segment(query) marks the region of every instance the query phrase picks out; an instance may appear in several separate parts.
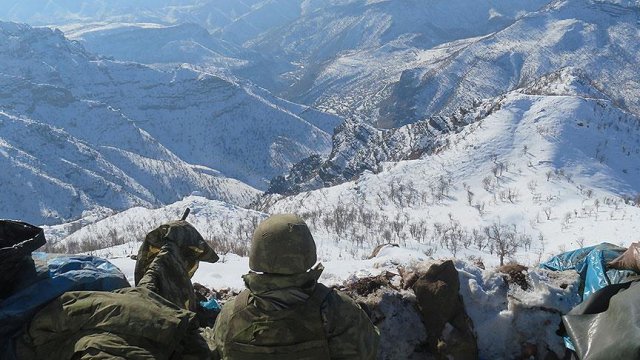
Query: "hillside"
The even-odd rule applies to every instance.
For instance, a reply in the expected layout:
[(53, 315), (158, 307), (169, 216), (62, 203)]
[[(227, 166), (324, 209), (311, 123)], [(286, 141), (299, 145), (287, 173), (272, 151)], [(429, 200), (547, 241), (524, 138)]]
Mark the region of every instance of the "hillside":
[[(526, 85), (541, 77), (568, 67), (580, 69), (585, 77), (620, 106), (638, 114), (640, 109), (634, 94), (638, 92), (638, 76), (626, 65), (638, 63), (638, 36), (639, 6), (634, 1), (485, 1), (433, 2), (429, 7), (418, 1), (404, 1), (400, 4), (390, 1), (341, 0), (329, 2), (292, 2), (284, 9), (266, 0), (225, 26), (216, 29), (203, 38), (200, 30), (187, 33), (175, 30), (181, 37), (178, 43), (164, 42), (155, 56), (138, 56), (133, 60), (145, 62), (195, 61), (202, 66), (223, 70), (251, 81), (286, 99), (320, 108), (324, 111), (362, 120), (383, 128), (393, 128), (423, 120), (435, 115), (448, 116), (462, 107), (471, 107), (475, 101), (494, 97)], [(119, 57), (124, 55), (126, 49), (139, 48), (141, 39), (148, 37), (153, 39), (160, 29), (141, 27), (135, 32), (146, 35), (123, 38), (122, 33), (107, 29), (75, 36), (104, 55)]]
[[(486, 231), (493, 226), (512, 233), (519, 239), (514, 259), (528, 264), (564, 249), (607, 241), (616, 244), (627, 244), (636, 240), (639, 192), (640, 121), (637, 117), (616, 107), (611, 101), (587, 96), (596, 93), (570, 74), (564, 73), (551, 88), (562, 91), (562, 95), (541, 94), (540, 89), (525, 89), (497, 98), (486, 115), (454, 132), (436, 137), (431, 143), (439, 145), (415, 160), (380, 162), (376, 174), (366, 170), (350, 181), (334, 187), (304, 192), (294, 196), (273, 195), (263, 200), (264, 209), (269, 212), (299, 212), (308, 217), (328, 250), (336, 245), (357, 258), (379, 243), (391, 242), (419, 249), (435, 256), (480, 257), (487, 262), (497, 261)], [(374, 153), (386, 143), (378, 143), (361, 153)]]
[[(266, 188), (267, 180), (285, 171), (292, 164), (312, 154), (329, 152), (330, 134), (338, 119), (285, 101), (185, 65), (162, 70), (138, 64), (108, 60), (90, 54), (78, 43), (67, 40), (61, 32), (10, 23), (0, 23), (0, 82), (1, 86), (0, 108), (8, 117), (23, 118), (43, 125), (43, 130), (55, 126), (92, 148), (122, 174), (116, 176), (136, 185), (122, 187), (122, 180), (115, 194), (99, 195), (110, 191), (86, 191), (88, 186), (84, 182), (61, 180), (71, 187), (85, 193), (89, 199), (72, 207), (49, 204), (43, 209), (28, 196), (22, 206), (31, 210), (27, 212), (6, 210), (6, 216), (19, 217), (30, 221), (47, 223), (65, 221), (79, 217), (83, 211), (99, 205), (119, 210), (141, 204), (156, 206), (178, 200), (194, 191), (202, 191), (205, 195), (239, 204), (246, 204), (256, 191), (234, 180), (224, 180), (223, 177), (238, 179), (256, 188)], [(34, 147), (27, 152), (44, 165), (48, 157), (45, 148)], [(36, 167), (30, 171), (35, 174), (45, 173), (56, 180), (65, 174), (51, 168), (44, 170)], [(12, 194), (24, 191), (13, 187), (0, 201), (8, 207)], [(15, 134), (2, 132), (0, 138), (9, 143), (16, 141)], [(58, 152), (58, 157), (64, 159), (75, 155)], [(30, 182), (29, 177), (20, 179), (17, 184)]]
[[(432, 1), (427, 5), (421, 1), (404, 1), (400, 3), (392, 1), (341, 0), (332, 2), (330, 6), (314, 8), (312, 4), (301, 16), (289, 25), (276, 28), (247, 43), (248, 47), (276, 59), (282, 59), (288, 63), (288, 69), (280, 74), (277, 80), (281, 87), (273, 86), (273, 90), (294, 101), (312, 104), (327, 110), (336, 112), (347, 117), (356, 115), (378, 120), (378, 103), (388, 96), (388, 88), (399, 79), (403, 71), (416, 67), (418, 62), (428, 57), (444, 57), (443, 51), (425, 52), (441, 44), (487, 35), (505, 28), (524, 13), (534, 11), (547, 4), (549, 0), (529, 1)], [(395, 108), (395, 112), (404, 113), (409, 109)]]
[(448, 113), (477, 99), (492, 97), (528, 84), (540, 77), (567, 67), (578, 68), (601, 91), (605, 93), (618, 105), (638, 114), (640, 109), (637, 97), (633, 95), (638, 92), (640, 80), (630, 64), (637, 64), (640, 59), (638, 55), (639, 37), (637, 30), (640, 13), (638, 4), (601, 1), (555, 1), (537, 12), (531, 12), (503, 30), (453, 47), (446, 46), (439, 49), (448, 55), (438, 58), (427, 56), (422, 63), (403, 73), (380, 106), (380, 124), (392, 126), (414, 121), (435, 113)]
[[(545, 83), (546, 92), (535, 86), (496, 98), (486, 110), (468, 115), (478, 118), (454, 132), (439, 134), (426, 133), (428, 142), (438, 145), (412, 159), (382, 159), (376, 172), (364, 171), (352, 180), (336, 186), (303, 192), (293, 196), (266, 195), (257, 206), (265, 213), (296, 212), (306, 218), (318, 242), (320, 257), (325, 260), (340, 258), (358, 259), (369, 254), (376, 245), (393, 242), (435, 257), (473, 258), (490, 265), (512, 259), (525, 264), (534, 264), (551, 255), (567, 249), (605, 242), (626, 245), (637, 240), (640, 195), (640, 122), (637, 117), (616, 107), (611, 101), (597, 97), (598, 93), (570, 72), (564, 72)], [(402, 150), (402, 138), (406, 147), (421, 140), (409, 136), (396, 139), (396, 148)], [(201, 221), (196, 216), (193, 221), (201, 225), (201, 231), (207, 232), (215, 221)], [(363, 153), (375, 153), (381, 144), (373, 142), (363, 147)], [(511, 239), (507, 246), (496, 238)], [(412, 133), (401, 128), (398, 133)]]
[(134, 206), (156, 207), (197, 191), (209, 197), (239, 204), (247, 204), (253, 200), (258, 191), (236, 180), (226, 178), (211, 170), (186, 163), (159, 144), (146, 133), (130, 124), (117, 123), (120, 117), (104, 117), (105, 121), (101, 125), (125, 144), (130, 141), (140, 151), (136, 153), (103, 141), (89, 143), (60, 128), (23, 117), (16, 117), (0, 111), (0, 162), (4, 170), (0, 176), (4, 191), (0, 199), (0, 208), (4, 218), (17, 218), (39, 223), (56, 223), (65, 222), (82, 216), (88, 216), (87, 211), (100, 213), (107, 209), (122, 209)]

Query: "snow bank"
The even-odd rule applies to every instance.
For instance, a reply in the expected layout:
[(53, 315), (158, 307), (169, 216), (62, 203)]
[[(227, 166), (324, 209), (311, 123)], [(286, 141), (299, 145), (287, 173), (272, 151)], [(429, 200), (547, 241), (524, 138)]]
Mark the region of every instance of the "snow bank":
[[(543, 359), (550, 351), (561, 357), (565, 352), (562, 338), (556, 334), (562, 315), (581, 301), (578, 293), (579, 278), (576, 272), (552, 272), (535, 268), (524, 271), (527, 287), (526, 291), (506, 274), (494, 269), (484, 270), (466, 260), (453, 260), (459, 273), (460, 291), (467, 313), (473, 322), (481, 359), (508, 359), (528, 354)], [(344, 289), (358, 301), (368, 305), (372, 313), (372, 319), (381, 331), (380, 357), (386, 359), (408, 359), (425, 357), (424, 343), (426, 338), (426, 329), (416, 308), (416, 299), (412, 290), (403, 289), (407, 274), (422, 274), (432, 264), (442, 260), (434, 260), (418, 252), (396, 247), (384, 247), (375, 258), (364, 260), (337, 260), (324, 263), (326, 269), (321, 279), (323, 283)], [(193, 281), (217, 290), (240, 291), (244, 286), (241, 276), (248, 272), (248, 258), (229, 254), (221, 257), (220, 263), (212, 264), (202, 263), (194, 276)], [(358, 280), (385, 277), (389, 280), (387, 284), (367, 294), (359, 295), (353, 291), (353, 284)], [(129, 281), (133, 283), (134, 260), (123, 257), (110, 260), (125, 273)]]

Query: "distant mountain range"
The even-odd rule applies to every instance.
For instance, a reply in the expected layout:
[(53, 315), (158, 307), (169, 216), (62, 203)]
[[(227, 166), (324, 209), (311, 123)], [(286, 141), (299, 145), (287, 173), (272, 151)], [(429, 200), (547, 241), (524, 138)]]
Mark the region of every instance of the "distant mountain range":
[[(0, 25), (0, 117), (9, 131), (0, 131), (2, 161), (18, 176), (2, 175), (12, 190), (0, 198), (0, 205), (12, 216), (49, 224), (70, 221), (104, 208), (120, 211), (135, 205), (159, 208), (193, 193), (243, 207), (251, 206), (266, 212), (301, 211), (312, 217), (347, 204), (358, 204), (362, 214), (377, 213), (379, 222), (390, 224), (394, 215), (416, 222), (433, 206), (464, 215), (478, 225), (501, 219), (486, 213), (507, 214), (510, 221), (531, 233), (558, 235), (567, 229), (530, 225), (543, 217), (543, 205), (527, 184), (548, 182), (539, 196), (562, 195), (544, 200), (578, 219), (586, 188), (610, 203), (612, 219), (640, 193), (636, 123), (640, 114), (639, 91), (640, 2), (636, 1), (471, 1), (301, 0), (207, 1), (140, 2), (51, 2), (34, 12), (35, 2), (8, 2), (0, 11), (0, 19), (26, 21), (46, 28), (8, 23)], [(420, 206), (393, 198), (398, 186), (421, 196)], [(426, 228), (433, 232), (444, 219), (427, 216)], [(524, 200), (501, 199), (516, 188)], [(318, 231), (331, 239), (334, 235), (328, 224)], [(416, 238), (396, 229), (397, 240)], [(353, 235), (372, 237), (353, 228)], [(271, 194), (254, 201), (265, 189)]]
[[(255, 83), (288, 100), (309, 105), (350, 118), (362, 119), (379, 127), (392, 128), (422, 120), (434, 115), (449, 115), (461, 107), (468, 107), (475, 101), (499, 95), (566, 67), (577, 68), (620, 105), (636, 112), (640, 111), (636, 94), (640, 88), (638, 74), (626, 65), (638, 61), (637, 29), (640, 19), (640, 6), (637, 1), (553, 0), (519, 1), (390, 1), (338, 0), (333, 1), (260, 1), (227, 13), (233, 21), (214, 26), (194, 15), (190, 18), (194, 25), (168, 26), (165, 20), (151, 24), (86, 24), (80, 29), (75, 25), (62, 27), (71, 36), (96, 53), (143, 63), (187, 62), (218, 69)], [(212, 13), (217, 1), (209, 1), (207, 6), (179, 7), (197, 14)], [(143, 52), (142, 41), (154, 51)], [(174, 23), (181, 23), (182, 18), (174, 17)], [(169, 9), (157, 6), (160, 13)]]
[[(13, 195), (23, 190), (17, 189), (5, 192), (0, 201), (7, 214), (39, 222), (65, 221), (81, 215), (82, 211), (97, 205), (120, 209), (139, 204), (158, 205), (177, 200), (197, 190), (215, 198), (245, 205), (256, 191), (231, 177), (257, 188), (266, 188), (269, 179), (285, 171), (294, 163), (312, 154), (330, 152), (330, 133), (339, 119), (273, 97), (258, 89), (248, 88), (208, 73), (183, 65), (161, 70), (138, 64), (108, 60), (90, 54), (79, 44), (66, 39), (61, 32), (10, 23), (0, 23), (0, 108), (6, 122), (11, 122), (16, 130), (0, 133), (0, 138), (7, 148), (15, 148), (38, 160), (42, 166), (30, 166), (28, 171), (38, 176), (42, 173), (55, 184), (50, 193), (38, 194), (46, 199), (59, 197), (68, 203), (76, 196), (87, 195), (84, 201), (73, 206), (39, 205), (27, 196), (21, 205), (32, 210), (12, 211)], [(93, 156), (105, 157), (102, 173), (72, 159), (75, 155), (56, 150), (56, 157), (80, 173), (89, 172), (101, 178), (91, 185), (66, 178), (62, 167), (53, 165), (48, 159), (53, 153), (50, 148), (57, 142), (70, 143), (68, 150), (76, 153), (79, 141), (95, 151)], [(23, 134), (27, 127), (46, 140), (39, 147)], [(4, 155), (4, 161), (16, 167), (16, 156)], [(67, 186), (75, 190), (64, 196), (55, 189)], [(16, 185), (29, 182), (29, 177), (21, 177)], [(29, 149), (15, 143), (28, 141)]]

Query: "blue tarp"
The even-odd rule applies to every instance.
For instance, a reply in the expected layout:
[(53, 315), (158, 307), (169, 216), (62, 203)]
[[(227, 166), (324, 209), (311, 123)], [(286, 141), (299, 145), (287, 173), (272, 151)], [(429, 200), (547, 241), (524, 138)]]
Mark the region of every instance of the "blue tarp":
[(607, 270), (606, 265), (623, 253), (627, 249), (608, 243), (603, 243), (598, 245), (579, 249), (571, 251), (555, 256), (539, 266), (548, 270), (558, 271), (574, 270), (579, 273), (583, 284), (582, 297), (583, 301), (596, 291), (608, 285), (621, 282), (631, 272), (616, 270)]
[(21, 283), (14, 294), (0, 302), (0, 353), (3, 359), (13, 359), (13, 338), (21, 333), (22, 329), (40, 308), (67, 291), (110, 291), (130, 286), (122, 272), (107, 260), (91, 256), (64, 256), (52, 257), (44, 253), (33, 253), (32, 257), (36, 265), (36, 273), (24, 275), (27, 278), (15, 279)]
[(201, 301), (200, 304), (203, 308), (216, 312), (220, 312), (221, 310), (220, 304), (219, 304), (215, 298), (212, 298), (206, 301)]
[[(554, 271), (576, 270), (580, 275), (582, 290), (581, 294), (583, 302), (592, 294), (606, 286), (622, 282), (627, 276), (634, 273), (628, 271), (624, 271), (612, 269), (607, 270), (607, 264), (622, 254), (627, 249), (608, 243), (603, 243), (598, 245), (579, 249), (571, 251), (555, 256), (546, 262), (540, 265), (541, 268)], [(564, 337), (566, 347), (575, 350), (570, 338), (568, 336)]]

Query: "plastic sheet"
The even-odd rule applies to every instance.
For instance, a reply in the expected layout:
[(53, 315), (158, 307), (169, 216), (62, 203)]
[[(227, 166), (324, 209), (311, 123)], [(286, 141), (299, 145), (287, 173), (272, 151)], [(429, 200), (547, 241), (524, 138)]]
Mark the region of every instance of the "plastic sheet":
[(212, 298), (206, 301), (201, 301), (200, 304), (202, 307), (208, 310), (219, 312), (221, 309), (220, 305), (217, 301), (216, 299)]
[(598, 245), (579, 249), (571, 251), (555, 256), (539, 266), (548, 270), (558, 271), (575, 270), (580, 274), (582, 281), (583, 287), (581, 295), (583, 301), (596, 291), (608, 285), (618, 283), (625, 279), (631, 272), (627, 271), (613, 270), (607, 270), (607, 263), (615, 259), (627, 250), (626, 249), (609, 243), (603, 243)]
[(640, 282), (627, 282), (608, 286), (595, 293), (586, 301), (576, 307), (563, 317), (563, 322), (574, 346), (574, 350), (581, 360), (638, 359), (640, 352), (640, 344), (638, 340), (640, 336), (640, 302), (637, 301), (640, 296)]
[[(602, 243), (598, 245), (579, 249), (563, 253), (553, 257), (546, 262), (540, 265), (541, 268), (554, 271), (576, 270), (580, 275), (581, 279), (581, 291), (582, 301), (587, 300), (592, 294), (605, 287), (612, 284), (619, 284), (633, 272), (611, 269), (607, 270), (607, 264), (618, 257), (626, 251), (626, 249), (609, 243)], [(566, 347), (575, 351), (575, 348), (569, 336), (565, 336), (564, 339)]]

